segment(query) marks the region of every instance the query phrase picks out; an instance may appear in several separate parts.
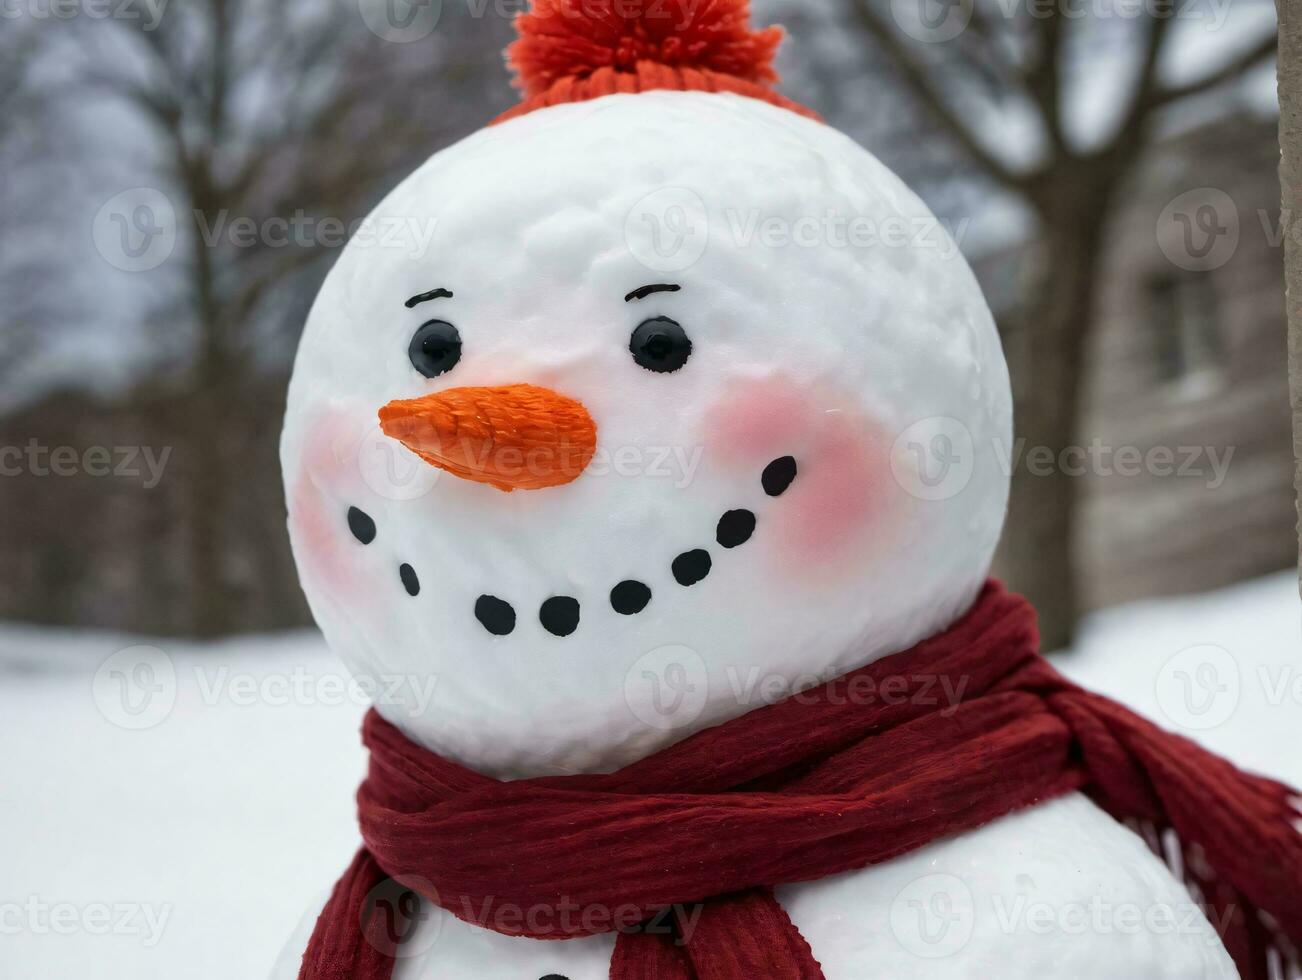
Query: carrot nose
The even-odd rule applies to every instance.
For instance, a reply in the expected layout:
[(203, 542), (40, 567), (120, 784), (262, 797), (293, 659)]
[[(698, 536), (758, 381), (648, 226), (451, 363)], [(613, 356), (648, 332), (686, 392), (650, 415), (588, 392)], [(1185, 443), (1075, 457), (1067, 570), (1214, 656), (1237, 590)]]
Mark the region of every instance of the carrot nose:
[(547, 388), (525, 384), (492, 387), (459, 387), (412, 399), (392, 401), (379, 410), (380, 426), (386, 435), (397, 440), (427, 462), (466, 480), (486, 483), (505, 491), (546, 488), (565, 484), (579, 477), (590, 461), (596, 448), (596, 426), (584, 405)]

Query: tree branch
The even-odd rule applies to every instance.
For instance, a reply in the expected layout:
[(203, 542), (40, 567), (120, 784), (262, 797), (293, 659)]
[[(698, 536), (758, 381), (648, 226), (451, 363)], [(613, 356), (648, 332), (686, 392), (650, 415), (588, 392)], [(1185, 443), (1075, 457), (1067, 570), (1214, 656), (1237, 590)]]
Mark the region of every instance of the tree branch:
[(1272, 33), (1238, 56), (1202, 78), (1181, 86), (1154, 89), (1151, 93), (1146, 106), (1149, 111), (1165, 106), (1177, 101), (1212, 89), (1237, 78), (1276, 52), (1277, 44), (1276, 38)]
[(852, 0), (851, 6), (862, 28), (869, 33), (895, 65), (914, 96), (941, 127), (985, 173), (998, 182), (1019, 192), (1024, 190), (1024, 179), (1014, 172), (982, 145), (975, 135), (946, 102), (928, 69), (915, 58), (898, 35), (872, 7), (872, 0)]
[(1173, 18), (1169, 16), (1155, 16), (1150, 10), (1149, 17), (1149, 26), (1145, 49), (1137, 80), (1131, 94), (1129, 107), (1123, 115), (1121, 124), (1111, 146), (1105, 151), (1125, 156), (1138, 151), (1148, 121), (1152, 113), (1152, 101), (1155, 97), (1158, 61)]
[(1060, 61), (1063, 39), (1063, 22), (1061, 14), (1055, 9), (1047, 17), (1037, 20), (1040, 48), (1033, 63), (1025, 73), (1023, 84), (1027, 92), (1038, 107), (1045, 130), (1052, 145), (1059, 154), (1067, 152), (1066, 141), (1062, 126), (1061, 107), (1061, 84)]

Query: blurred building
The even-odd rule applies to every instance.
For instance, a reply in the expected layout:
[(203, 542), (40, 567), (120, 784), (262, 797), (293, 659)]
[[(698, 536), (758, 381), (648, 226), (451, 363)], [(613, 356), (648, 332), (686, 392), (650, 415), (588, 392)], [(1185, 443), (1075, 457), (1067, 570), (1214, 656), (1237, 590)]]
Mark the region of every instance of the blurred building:
[[(145, 384), (113, 400), (84, 391), (57, 391), (0, 421), (0, 447), (6, 447), (0, 489), (0, 619), (178, 635), (190, 632), (199, 598), (190, 587), (191, 472), (203, 447), (191, 445), (186, 429), (190, 410), (182, 393), (154, 384)], [(257, 631), (300, 625), (310, 621), (289, 550), (278, 458), (279, 422), (283, 416), (288, 374), (276, 372), (247, 378), (240, 391), (242, 410), (224, 433), (229, 458), (242, 461), (232, 480), (238, 487), (222, 517), (222, 577), (242, 630)]]
[[(1226, 117), (1155, 144), (1117, 206), (1101, 273), (1100, 319), (1087, 358), (1081, 443), (1086, 467), (1077, 544), (1086, 607), (1098, 607), (1141, 597), (1206, 590), (1295, 564), (1292, 438), (1289, 410), (1276, 122), (1246, 115)], [(973, 262), (997, 316), (1012, 302), (1025, 249), (982, 257)]]

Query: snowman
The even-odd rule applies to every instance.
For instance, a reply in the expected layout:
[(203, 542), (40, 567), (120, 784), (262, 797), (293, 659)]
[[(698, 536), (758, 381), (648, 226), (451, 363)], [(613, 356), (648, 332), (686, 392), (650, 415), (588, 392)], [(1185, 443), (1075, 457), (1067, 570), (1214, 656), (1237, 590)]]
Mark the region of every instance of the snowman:
[[(750, 31), (744, 3), (536, 3), (511, 54), (527, 98), (501, 120), (433, 156), (377, 206), (372, 226), (408, 229), (401, 243), (360, 235), (343, 251), (310, 311), (291, 383), (282, 449), (292, 540), (305, 592), (329, 644), (370, 691), (388, 744), (509, 789), (617, 774), (690, 739), (946, 633), (982, 595), (1009, 493), (999, 449), (1011, 440), (1010, 384), (993, 321), (969, 267), (926, 206), (866, 150), (769, 88), (776, 30)], [(1240, 975), (1203, 909), (1143, 838), (1071, 787), (973, 827), (816, 880), (763, 881), (817, 966), (769, 975), (862, 978), (1230, 978)], [(344, 913), (349, 950), (388, 945), (379, 972), (344, 967), (309, 950), (327, 917), (313, 907), (283, 956), (276, 976), (585, 980), (678, 975), (619, 967), (620, 923), (605, 919), (555, 931), (466, 914), (442, 878), (380, 863), (384, 878), (361, 907), (386, 889), (406, 927), (386, 940)], [(702, 906), (675, 905), (675, 941), (684, 943)], [(397, 820), (363, 827), (376, 854)], [(527, 835), (534, 810), (518, 806), (515, 831)]]

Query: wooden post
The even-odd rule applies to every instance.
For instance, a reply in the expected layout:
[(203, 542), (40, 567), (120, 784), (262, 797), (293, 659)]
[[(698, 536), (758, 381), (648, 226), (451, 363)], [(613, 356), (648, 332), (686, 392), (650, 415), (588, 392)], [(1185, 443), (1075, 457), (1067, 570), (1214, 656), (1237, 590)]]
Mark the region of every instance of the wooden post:
[(1277, 0), (1279, 24), (1278, 80), (1281, 114), (1280, 118), (1282, 206), (1282, 227), (1287, 232), (1284, 236), (1289, 330), (1290, 385), (1294, 427), (1295, 475), (1299, 514), (1299, 585), (1302, 592), (1302, 240), (1302, 165), (1302, 5), (1293, 0)]

